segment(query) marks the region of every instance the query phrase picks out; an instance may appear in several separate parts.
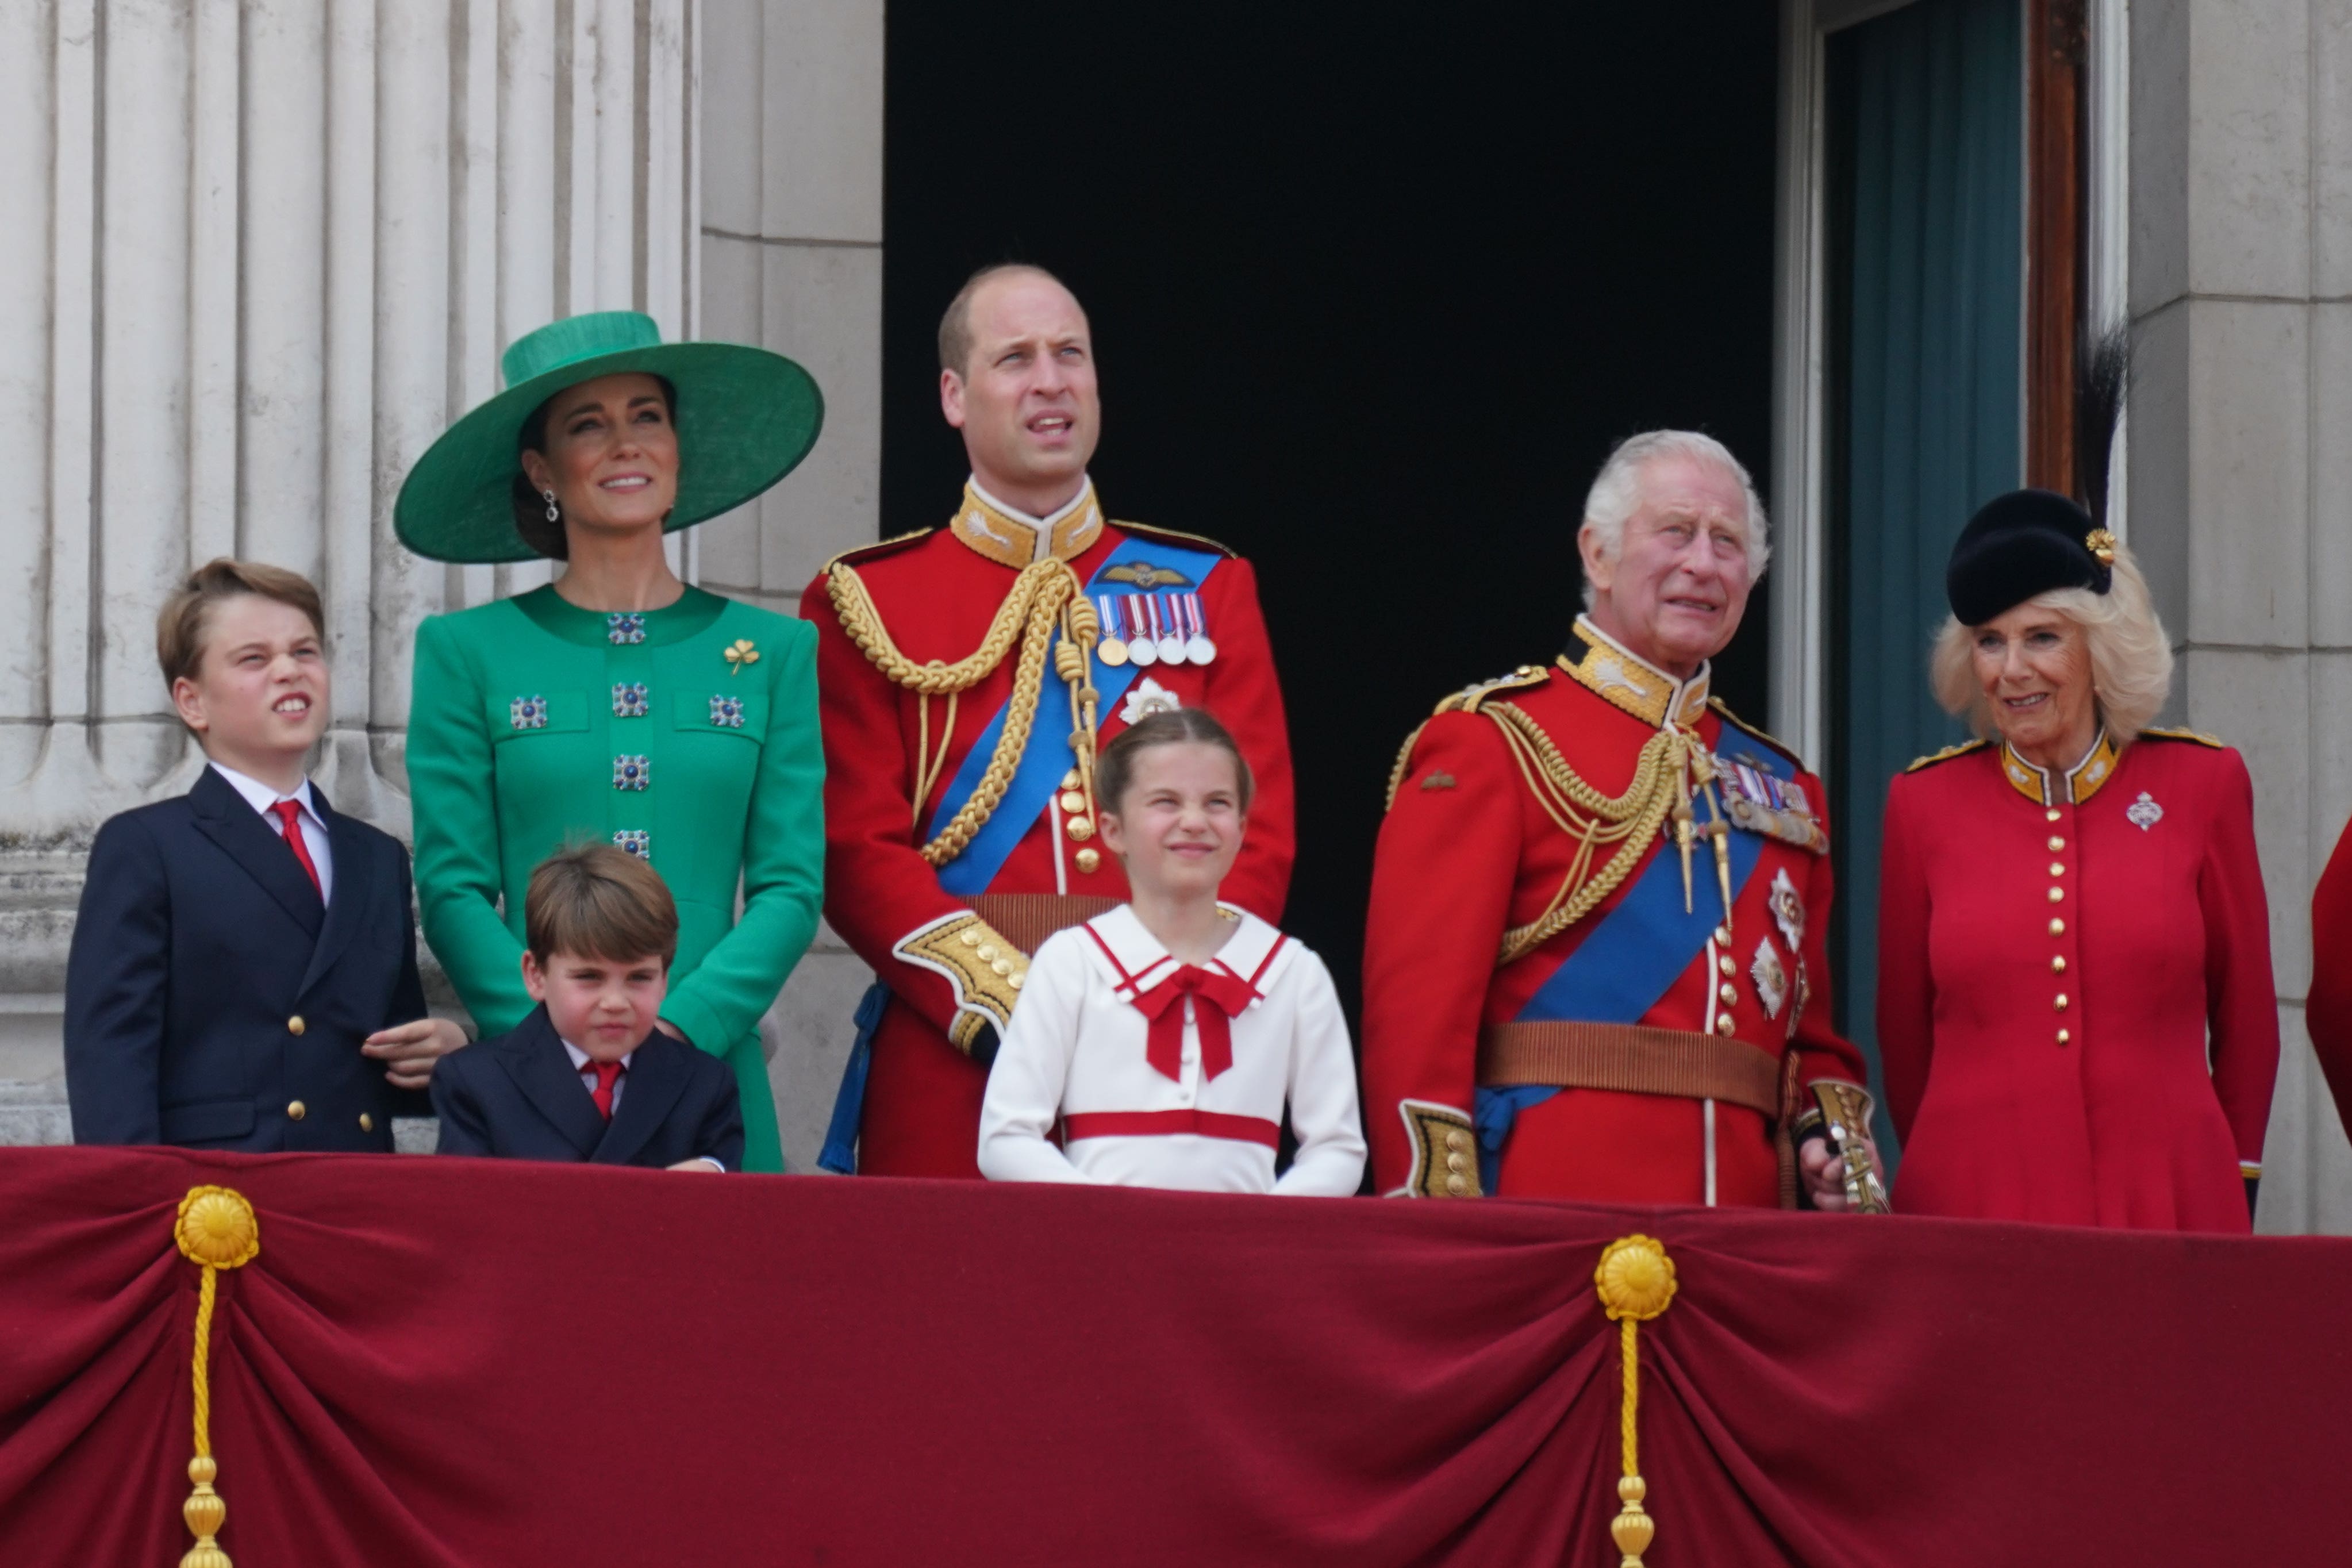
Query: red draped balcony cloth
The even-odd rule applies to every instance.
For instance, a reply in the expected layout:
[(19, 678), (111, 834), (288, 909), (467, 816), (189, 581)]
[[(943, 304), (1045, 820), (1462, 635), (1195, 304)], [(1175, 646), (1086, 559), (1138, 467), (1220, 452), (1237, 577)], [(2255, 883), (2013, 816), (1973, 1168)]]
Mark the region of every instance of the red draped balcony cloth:
[(1605, 1564), (1618, 1468), (1619, 1345), (1591, 1284), (1601, 1247), (1635, 1229), (1664, 1239), (1680, 1275), (1672, 1310), (1642, 1330), (1641, 1458), (1658, 1533), (1650, 1565), (2334, 1563), (2352, 1555), (2352, 1242), (2186, 1238), (1963, 1222), (1545, 1205), (1280, 1199), (861, 1179), (710, 1176), (446, 1160), (0, 1150), (0, 1542), (10, 1563), (167, 1568), (184, 1550), (196, 1270), (173, 1247), (174, 1206), (192, 1184), (231, 1185), (259, 1212), (260, 1257), (220, 1278), (210, 1426), (237, 1568), (487, 1564)]

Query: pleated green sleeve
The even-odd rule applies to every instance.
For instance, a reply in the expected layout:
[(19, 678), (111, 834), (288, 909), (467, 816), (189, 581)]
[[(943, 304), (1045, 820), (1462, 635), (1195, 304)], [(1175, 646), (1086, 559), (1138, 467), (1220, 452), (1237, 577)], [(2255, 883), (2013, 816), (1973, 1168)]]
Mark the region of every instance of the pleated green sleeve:
[(492, 750), (479, 658), (441, 616), (423, 622), (416, 641), (406, 758), (414, 823), (415, 881), (425, 936), (484, 1037), (518, 1027), (534, 1005), (522, 984), (520, 963), (523, 947), (500, 917), (500, 837)]
[(691, 973), (675, 982), (660, 1013), (704, 1050), (723, 1056), (735, 1042), (750, 1037), (814, 935), (822, 896), (824, 838), (823, 811), (824, 764), (815, 683), (815, 628), (809, 623), (779, 616), (763, 616), (774, 653), (752, 668), (768, 670), (770, 719), (743, 830), (743, 915)]

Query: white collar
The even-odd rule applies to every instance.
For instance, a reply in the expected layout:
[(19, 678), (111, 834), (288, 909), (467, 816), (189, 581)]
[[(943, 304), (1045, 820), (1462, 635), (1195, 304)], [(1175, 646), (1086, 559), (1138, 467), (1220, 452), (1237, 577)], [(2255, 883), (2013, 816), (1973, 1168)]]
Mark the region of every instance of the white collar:
[[(1108, 983), (1127, 1000), (1138, 992), (1149, 992), (1182, 965), (1143, 924), (1129, 904), (1123, 903), (1087, 923), (1095, 940), (1087, 944), (1089, 956)], [(1271, 925), (1235, 905), (1220, 904), (1221, 910), (1239, 923), (1222, 949), (1202, 967), (1223, 971), (1248, 983), (1263, 996), (1286, 966), (1297, 945)]]
[[(585, 1073), (593, 1064), (593, 1058), (567, 1039), (562, 1039), (559, 1037), (560, 1041), (571, 1060), (575, 1072)], [(635, 1053), (633, 1049), (618, 1059), (619, 1065), (625, 1069), (628, 1066)]]
[(208, 759), (208, 765), (232, 785), (257, 814), (269, 815), (277, 802), (291, 799), (299, 804), (304, 815), (323, 830), (325, 824), (313, 801), (310, 784), (307, 777), (301, 780), (291, 794), (281, 795), (271, 786), (227, 766), (215, 759)]

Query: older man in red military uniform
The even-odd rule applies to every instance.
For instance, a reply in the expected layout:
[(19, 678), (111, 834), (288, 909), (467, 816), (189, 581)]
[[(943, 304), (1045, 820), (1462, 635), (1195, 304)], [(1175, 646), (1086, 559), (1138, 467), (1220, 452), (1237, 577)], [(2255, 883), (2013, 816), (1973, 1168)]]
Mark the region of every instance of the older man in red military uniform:
[(1106, 519), (1086, 471), (1100, 426), (1089, 323), (1072, 294), (1042, 268), (1006, 265), (977, 273), (949, 308), (940, 328), (940, 395), (947, 422), (962, 433), (972, 477), (947, 524), (840, 556), (803, 594), (803, 614), (816, 624), (827, 779), (827, 919), (880, 977), (859, 1014), (860, 1030), (822, 1163), (876, 1173), (974, 1177), (980, 1109), (989, 1062), (1039, 942), (1125, 900), (1124, 872), (1100, 847), (1093, 767), (1100, 744), (1145, 714), (1166, 706), (1207, 706), (1234, 733), (1257, 778), (1248, 836), (1223, 897), (1271, 922), (1281, 917), (1293, 856), (1293, 785), (1282, 700), (1248, 563), (1209, 540)]
[(1860, 1056), (1829, 1025), (1825, 937), (1832, 884), (1822, 784), (1781, 746), (1710, 700), (1708, 660), (1730, 640), (1767, 556), (1763, 512), (1742, 466), (1710, 437), (1665, 430), (1621, 445), (1594, 483), (1580, 535), (1589, 605), (1563, 657), (1449, 698), (1405, 746), (1378, 847), (1365, 965), (1365, 1097), (1377, 1184), (1384, 1193), (1421, 1196), (1531, 1195), (1617, 1202), (1794, 1205), (1801, 1189), (1818, 1207), (1883, 1208)]

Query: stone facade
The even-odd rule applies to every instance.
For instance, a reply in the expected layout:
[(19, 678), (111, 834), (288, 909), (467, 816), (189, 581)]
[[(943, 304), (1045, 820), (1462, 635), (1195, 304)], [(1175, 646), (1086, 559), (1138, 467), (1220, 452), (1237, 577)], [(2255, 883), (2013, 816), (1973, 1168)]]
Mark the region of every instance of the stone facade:
[(2238, 745), (2252, 772), (2284, 1035), (2281, 1077), (2268, 1139), (2260, 1229), (2352, 1233), (2352, 1155), (2304, 1031), (2303, 1003), (2312, 973), (2309, 895), (2352, 809), (2352, 0), (2136, 0), (2131, 8), (2130, 305), (2139, 352), (2129, 423), (2130, 540), (2145, 563), (2181, 656), (2176, 717)]
[[(502, 347), (547, 320), (591, 309), (644, 309), (673, 337), (716, 335), (767, 344), (801, 360), (825, 389), (829, 425), (814, 458), (761, 503), (672, 540), (687, 577), (785, 609), (824, 554), (875, 535), (879, 432), (882, 9), (878, 0), (53, 0), (0, 7), (0, 121), (16, 153), (0, 251), (0, 460), (20, 478), (0, 524), (0, 1143), (66, 1139), (58, 1027), (65, 952), (89, 835), (114, 810), (187, 788), (200, 758), (168, 710), (152, 655), (155, 608), (190, 564), (231, 552), (303, 570), (325, 589), (336, 681), (333, 716), (316, 776), (338, 805), (406, 837), (404, 742), (413, 631), (422, 617), (544, 583), (545, 566), (445, 567), (412, 557), (392, 539), (391, 502), (410, 463), (454, 416), (496, 389)], [(811, 1162), (862, 973), (828, 938), (769, 1020), (793, 1162)]]

